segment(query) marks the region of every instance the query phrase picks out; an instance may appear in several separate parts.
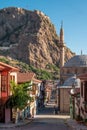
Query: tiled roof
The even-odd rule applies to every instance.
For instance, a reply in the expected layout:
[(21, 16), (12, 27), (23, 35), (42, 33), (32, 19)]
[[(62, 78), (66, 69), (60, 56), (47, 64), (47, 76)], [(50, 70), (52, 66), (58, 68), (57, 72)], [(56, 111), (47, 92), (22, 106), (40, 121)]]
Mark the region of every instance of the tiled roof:
[(77, 55), (73, 57), (65, 63), (64, 67), (87, 67), (87, 55)]
[(2, 71), (6, 69), (6, 70), (13, 71), (18, 71), (19, 69), (7, 64), (2, 62), (0, 62), (0, 71)]
[(22, 73), (18, 72), (17, 75), (17, 79), (18, 83), (22, 83), (31, 81), (34, 77), (35, 75), (35, 73), (31, 72)]

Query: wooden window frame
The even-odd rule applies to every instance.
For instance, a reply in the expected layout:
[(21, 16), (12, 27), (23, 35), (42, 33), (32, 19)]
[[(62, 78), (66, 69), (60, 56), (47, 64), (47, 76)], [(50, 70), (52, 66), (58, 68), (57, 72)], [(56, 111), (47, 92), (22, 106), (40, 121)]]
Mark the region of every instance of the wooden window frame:
[(2, 92), (6, 92), (7, 90), (7, 76), (5, 75), (1, 75), (1, 90)]

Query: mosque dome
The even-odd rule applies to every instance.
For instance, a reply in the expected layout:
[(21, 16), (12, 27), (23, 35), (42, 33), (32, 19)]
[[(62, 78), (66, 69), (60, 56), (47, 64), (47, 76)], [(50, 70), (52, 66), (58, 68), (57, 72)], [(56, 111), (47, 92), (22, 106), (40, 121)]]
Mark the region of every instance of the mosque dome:
[(70, 59), (65, 63), (64, 67), (87, 67), (87, 55), (77, 55), (75, 56)]
[(77, 76), (75, 75), (71, 77), (66, 80), (65, 81), (63, 85), (64, 86), (72, 86), (73, 84), (78, 87), (80, 87), (80, 79), (75, 77)]

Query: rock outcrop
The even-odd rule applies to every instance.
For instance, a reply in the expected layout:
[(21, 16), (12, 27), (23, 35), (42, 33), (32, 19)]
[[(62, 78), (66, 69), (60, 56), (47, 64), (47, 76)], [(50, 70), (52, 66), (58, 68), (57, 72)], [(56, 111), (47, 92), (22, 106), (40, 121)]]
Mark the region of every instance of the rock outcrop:
[[(54, 64), (58, 65), (59, 63), (60, 54), (59, 51), (59, 38), (57, 34), (54, 26), (51, 22), (48, 16), (47, 16), (40, 11), (29, 11), (21, 8), (17, 8), (12, 7), (8, 8), (5, 8), (1, 10), (0, 11), (0, 55), (8, 56), (15, 59), (19, 60), (34, 66), (38, 68), (38, 67), (45, 68), (49, 64)], [(66, 60), (73, 56), (74, 55), (66, 46), (66, 51), (65, 58)]]

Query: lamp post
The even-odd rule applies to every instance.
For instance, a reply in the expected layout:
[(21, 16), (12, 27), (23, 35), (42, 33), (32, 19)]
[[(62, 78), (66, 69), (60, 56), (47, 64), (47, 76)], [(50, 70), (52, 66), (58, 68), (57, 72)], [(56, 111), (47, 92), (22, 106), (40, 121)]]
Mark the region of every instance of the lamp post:
[(72, 88), (70, 92), (71, 96), (72, 104), (72, 117), (74, 120), (75, 116), (75, 83), (73, 83), (72, 86)]

